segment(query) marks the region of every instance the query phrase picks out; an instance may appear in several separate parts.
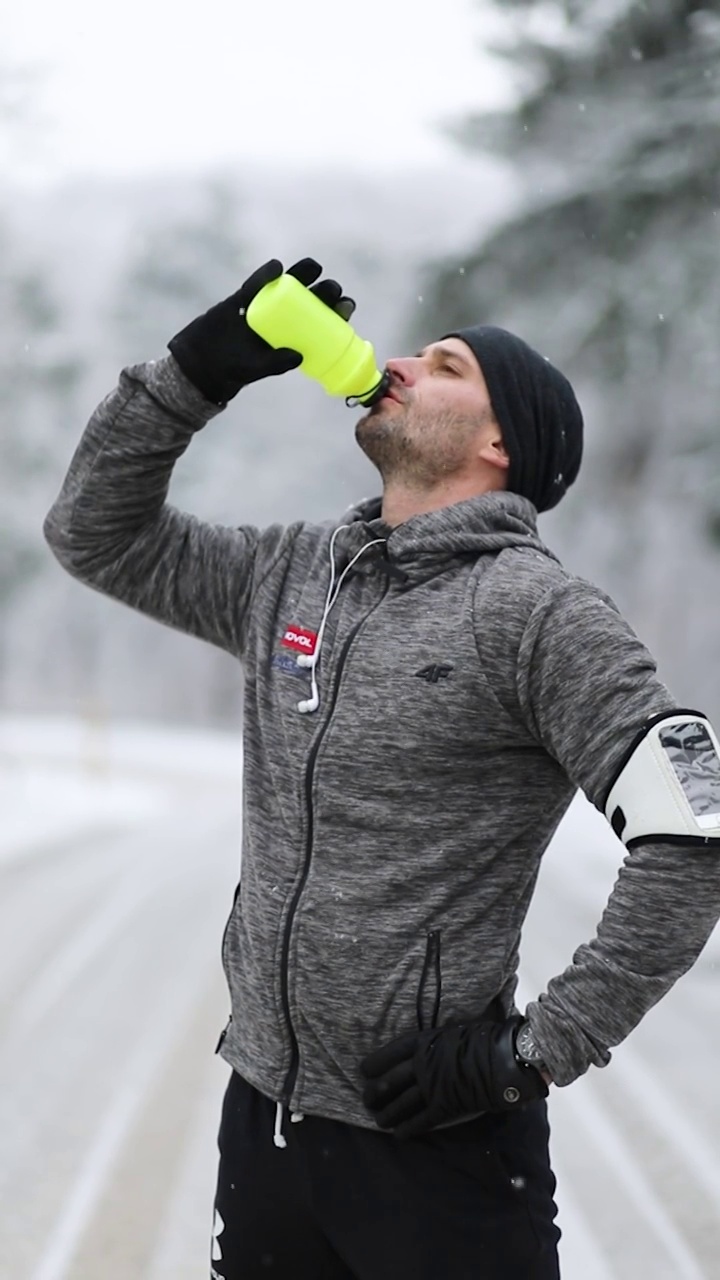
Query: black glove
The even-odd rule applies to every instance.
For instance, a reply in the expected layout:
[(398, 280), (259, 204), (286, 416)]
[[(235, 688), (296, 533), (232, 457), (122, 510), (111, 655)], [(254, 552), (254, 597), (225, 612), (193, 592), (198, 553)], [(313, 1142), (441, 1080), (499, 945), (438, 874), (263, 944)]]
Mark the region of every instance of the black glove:
[[(244, 386), (266, 377), (279, 375), (296, 368), (303, 362), (301, 354), (291, 349), (275, 349), (251, 329), (245, 318), (247, 308), (260, 290), (283, 273), (283, 265), (274, 258), (256, 270), (235, 293), (195, 319), (170, 340), (168, 347), (184, 374), (207, 399), (216, 404), (226, 404)], [(289, 268), (288, 272), (314, 293), (326, 305), (348, 321), (356, 308), (354, 301), (344, 295), (338, 282), (329, 278), (313, 285), (322, 272), (321, 265), (307, 257)]]
[(518, 1014), (502, 1022), (480, 1019), (469, 1023), (407, 1034), (380, 1048), (362, 1061), (361, 1070), (367, 1081), (363, 1094), (364, 1103), (381, 1129), (392, 1129), (399, 1138), (411, 1138), (446, 1123), (482, 1113), (514, 1110), (531, 1101), (548, 1095), (548, 1088), (539, 1071), (518, 1061), (515, 1054), (515, 1036), (524, 1019)]

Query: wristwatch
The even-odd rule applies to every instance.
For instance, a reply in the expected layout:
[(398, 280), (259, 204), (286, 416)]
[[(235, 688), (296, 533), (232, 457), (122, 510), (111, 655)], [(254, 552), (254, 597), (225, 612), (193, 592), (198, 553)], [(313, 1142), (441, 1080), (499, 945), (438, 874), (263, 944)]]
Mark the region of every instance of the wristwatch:
[(532, 1067), (541, 1072), (547, 1072), (548, 1068), (544, 1061), (542, 1052), (535, 1041), (529, 1021), (525, 1020), (518, 1029), (515, 1039), (515, 1054), (518, 1061), (523, 1065)]

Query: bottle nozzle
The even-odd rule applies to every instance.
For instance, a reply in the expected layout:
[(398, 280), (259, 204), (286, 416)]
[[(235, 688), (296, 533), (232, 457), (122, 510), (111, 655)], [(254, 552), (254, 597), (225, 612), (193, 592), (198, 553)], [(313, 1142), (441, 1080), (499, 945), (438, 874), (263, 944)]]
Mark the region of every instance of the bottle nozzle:
[(386, 369), (383, 373), (379, 382), (367, 393), (362, 395), (346, 397), (345, 404), (351, 408), (355, 408), (362, 404), (365, 407), (371, 407), (379, 401), (386, 393), (390, 385), (391, 379), (390, 371)]

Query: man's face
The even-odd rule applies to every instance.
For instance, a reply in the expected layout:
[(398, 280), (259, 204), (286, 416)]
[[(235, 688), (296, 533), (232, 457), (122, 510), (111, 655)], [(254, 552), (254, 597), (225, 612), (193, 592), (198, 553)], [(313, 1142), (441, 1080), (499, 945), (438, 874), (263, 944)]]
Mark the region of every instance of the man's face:
[(356, 441), (379, 471), (385, 483), (398, 482), (421, 488), (427, 488), (491, 464), (494, 450), (505, 456), (484, 377), (471, 349), (460, 339), (451, 337), (430, 345), (415, 356), (388, 360), (387, 366), (392, 378), (388, 392), (356, 425)]

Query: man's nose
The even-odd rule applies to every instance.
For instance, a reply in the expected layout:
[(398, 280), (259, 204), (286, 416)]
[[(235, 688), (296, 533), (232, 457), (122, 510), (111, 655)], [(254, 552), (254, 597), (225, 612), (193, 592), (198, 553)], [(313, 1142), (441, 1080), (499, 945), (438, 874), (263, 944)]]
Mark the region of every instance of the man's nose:
[(421, 360), (417, 357), (399, 357), (389, 359), (386, 363), (386, 368), (391, 372), (392, 380), (406, 387), (412, 387), (417, 380), (421, 365)]

